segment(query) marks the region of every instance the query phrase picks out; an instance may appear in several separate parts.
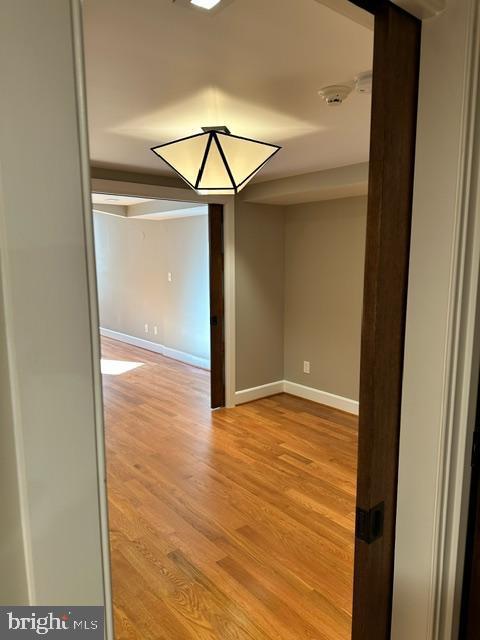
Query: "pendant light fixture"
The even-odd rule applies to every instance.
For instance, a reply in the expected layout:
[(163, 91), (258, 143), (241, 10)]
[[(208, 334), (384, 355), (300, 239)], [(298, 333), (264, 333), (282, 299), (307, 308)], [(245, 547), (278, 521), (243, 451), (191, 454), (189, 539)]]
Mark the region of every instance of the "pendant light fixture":
[(237, 194), (278, 151), (281, 147), (243, 137), (232, 135), (226, 127), (203, 127), (203, 132), (169, 143), (153, 147), (152, 151), (168, 164), (189, 186), (201, 195), (216, 194), (222, 195)]

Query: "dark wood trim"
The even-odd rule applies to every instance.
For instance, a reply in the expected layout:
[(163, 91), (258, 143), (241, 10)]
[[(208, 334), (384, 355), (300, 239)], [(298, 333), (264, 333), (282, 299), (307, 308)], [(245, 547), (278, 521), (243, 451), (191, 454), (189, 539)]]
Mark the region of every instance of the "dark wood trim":
[(472, 472), (472, 479), (470, 497), (469, 517), (466, 552), (464, 570), (464, 576), (462, 596), (462, 604), (459, 640), (477, 640), (480, 636), (480, 608), (478, 604), (480, 589), (480, 470), (477, 466)]
[[(391, 0), (348, 0), (348, 2), (369, 13), (375, 15), (385, 9), (388, 5), (392, 4)], [(410, 14), (396, 5), (395, 6), (396, 10), (412, 17), (414, 17)]]
[(225, 334), (224, 311), (224, 260), (223, 205), (210, 204), (208, 216), (209, 236), (210, 293), (210, 313), (211, 365), (211, 408), (217, 408), (225, 406)]
[(349, 0), (351, 4), (352, 4), (370, 13), (375, 14), (389, 1), (387, 0)]
[(465, 556), (462, 596), (459, 640), (477, 640), (480, 636), (480, 608), (478, 604), (480, 589), (480, 383), (479, 381), (477, 397), (476, 420), (474, 438), (475, 447), (472, 453), (472, 470), (470, 490), (468, 523)]
[(389, 2), (381, 2), (375, 11), (375, 25), (370, 160), (363, 323), (362, 328), (359, 433), (359, 469), (357, 493), (357, 508), (367, 511), (384, 502), (384, 519), (383, 536), (369, 544), (357, 538), (355, 550), (353, 625), (353, 640), (387, 640), (390, 636), (392, 603), (401, 398), (413, 186), (421, 22)]

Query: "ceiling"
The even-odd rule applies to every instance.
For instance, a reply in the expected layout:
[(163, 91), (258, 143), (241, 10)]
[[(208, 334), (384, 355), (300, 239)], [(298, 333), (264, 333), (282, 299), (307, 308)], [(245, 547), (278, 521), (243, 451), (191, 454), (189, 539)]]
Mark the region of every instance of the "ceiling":
[(122, 206), (129, 206), (143, 203), (147, 202), (151, 202), (151, 199), (118, 195), (114, 195), (97, 193), (92, 193), (92, 204), (102, 204)]
[(208, 214), (208, 205), (182, 201), (178, 201), (154, 199), (116, 195), (112, 195), (94, 192), (92, 195), (92, 208), (94, 212), (101, 213), (129, 218), (137, 218), (149, 220), (161, 220), (196, 216)]
[(170, 0), (84, 0), (84, 23), (90, 144), (92, 163), (97, 166), (171, 175), (171, 170), (150, 151), (150, 147), (198, 132), (205, 125), (227, 125), (233, 133), (281, 145), (282, 149), (257, 177), (259, 181), (363, 162), (368, 159), (370, 110), (370, 97), (354, 93), (339, 107), (328, 107), (316, 94), (322, 86), (351, 80), (359, 72), (372, 69), (373, 31), (324, 6), (315, 0), (232, 0), (221, 10), (211, 14)]

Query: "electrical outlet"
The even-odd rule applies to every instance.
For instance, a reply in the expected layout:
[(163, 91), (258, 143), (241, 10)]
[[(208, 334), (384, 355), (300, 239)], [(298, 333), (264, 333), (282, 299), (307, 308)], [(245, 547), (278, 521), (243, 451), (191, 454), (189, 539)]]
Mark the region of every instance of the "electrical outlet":
[(308, 361), (304, 361), (303, 366), (303, 372), (306, 374), (310, 374), (310, 362)]
[(168, 272), (167, 274), (167, 278), (168, 282), (172, 282), (172, 272)]
[(154, 329), (154, 335), (158, 335), (158, 328), (155, 324)]
[(149, 326), (146, 322), (145, 326), (144, 324), (145, 332), (147, 335), (149, 332)]

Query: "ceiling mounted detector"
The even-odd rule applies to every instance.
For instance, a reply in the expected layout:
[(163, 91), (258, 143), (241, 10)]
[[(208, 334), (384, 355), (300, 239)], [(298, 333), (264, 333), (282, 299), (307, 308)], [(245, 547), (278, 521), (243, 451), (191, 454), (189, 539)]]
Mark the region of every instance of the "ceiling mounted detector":
[(358, 74), (354, 80), (355, 84), (355, 89), (358, 93), (370, 95), (372, 92), (372, 87), (373, 75), (371, 70), (369, 70)]
[(318, 92), (320, 96), (324, 99), (327, 105), (332, 106), (337, 106), (342, 104), (352, 91), (352, 85), (331, 85), (324, 87)]
[(318, 91), (318, 94), (323, 98), (327, 105), (332, 106), (337, 106), (342, 104), (350, 95), (354, 91), (361, 94), (370, 95), (372, 90), (372, 71), (367, 71), (360, 73), (351, 81), (344, 83), (325, 86)]
[(152, 147), (152, 151), (172, 168), (186, 183), (200, 195), (234, 195), (241, 191), (274, 155), (280, 150), (279, 146), (244, 137), (231, 134), (227, 127), (221, 126), (203, 127), (203, 132), (168, 143)]

